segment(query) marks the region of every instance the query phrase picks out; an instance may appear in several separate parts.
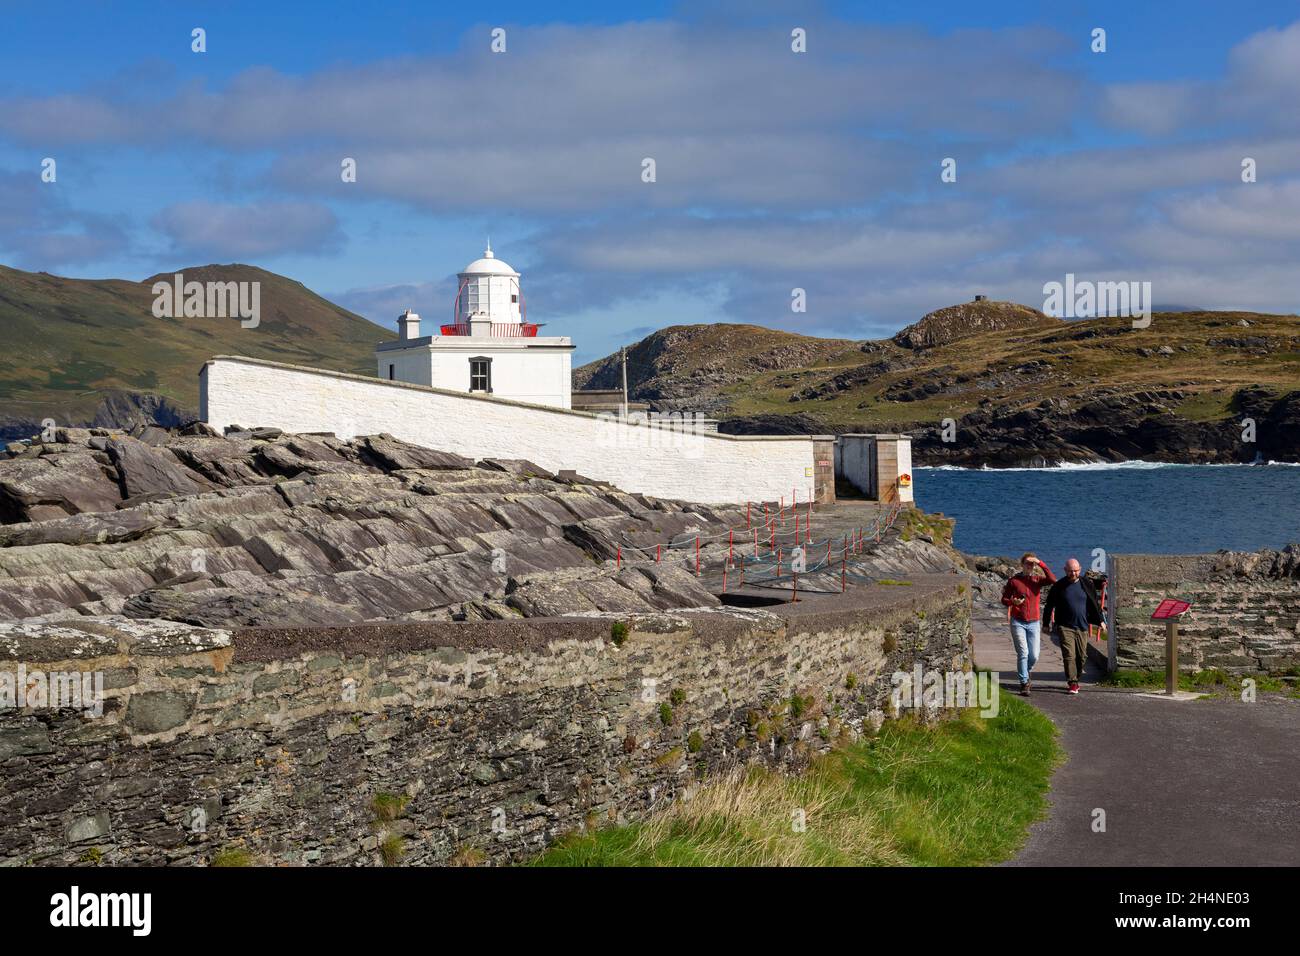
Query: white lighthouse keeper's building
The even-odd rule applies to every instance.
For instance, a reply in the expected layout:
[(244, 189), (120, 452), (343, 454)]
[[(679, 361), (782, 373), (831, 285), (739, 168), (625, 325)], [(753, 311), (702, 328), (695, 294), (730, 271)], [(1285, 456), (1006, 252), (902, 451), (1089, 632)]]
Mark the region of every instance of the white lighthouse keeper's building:
[(489, 243), (483, 257), (472, 262), (459, 274), (452, 323), (440, 326), (438, 335), (420, 336), (420, 317), (408, 309), (398, 320), (399, 339), (376, 347), (378, 375), (384, 379), (488, 395), (567, 409), (571, 407), (571, 357), (575, 347), (568, 337), (538, 337), (539, 325), (526, 322), (526, 308), (517, 272), (493, 254)]

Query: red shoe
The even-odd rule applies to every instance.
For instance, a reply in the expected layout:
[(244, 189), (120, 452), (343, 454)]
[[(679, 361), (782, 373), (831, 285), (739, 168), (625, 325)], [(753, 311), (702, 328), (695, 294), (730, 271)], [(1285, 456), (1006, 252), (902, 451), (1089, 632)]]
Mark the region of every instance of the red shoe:
[(1077, 683), (1070, 683), (1068, 691), (1069, 695), (1078, 695), (1080, 691), (1079, 684)]

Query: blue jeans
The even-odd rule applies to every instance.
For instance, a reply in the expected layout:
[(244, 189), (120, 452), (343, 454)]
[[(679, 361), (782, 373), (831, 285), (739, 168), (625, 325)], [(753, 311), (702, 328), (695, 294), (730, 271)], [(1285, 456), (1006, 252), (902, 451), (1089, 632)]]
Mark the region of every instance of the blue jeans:
[(1010, 623), (1011, 638), (1017, 655), (1017, 669), (1019, 681), (1022, 685), (1028, 683), (1030, 673), (1039, 656), (1040, 650), (1040, 621), (1023, 622), (1013, 618)]

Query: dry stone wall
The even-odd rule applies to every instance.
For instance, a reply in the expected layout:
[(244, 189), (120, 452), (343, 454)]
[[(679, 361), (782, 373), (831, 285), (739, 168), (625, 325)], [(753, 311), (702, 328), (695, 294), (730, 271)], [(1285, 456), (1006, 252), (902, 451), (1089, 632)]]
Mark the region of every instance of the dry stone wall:
[(1179, 619), (1179, 669), (1190, 671), (1216, 669), (1238, 674), (1282, 674), (1300, 667), (1300, 548), (1293, 544), (1283, 551), (1235, 552), (1195, 555), (1122, 555), (1113, 557), (1114, 628), (1117, 640), (1114, 656), (1118, 667), (1161, 670), (1165, 661), (1165, 623), (1150, 621), (1151, 614), (1164, 597), (1190, 601), (1192, 609)]
[(293, 630), (212, 630), (173, 622), (109, 617), (0, 624), (0, 676), (68, 671), (97, 672), (104, 682), (102, 715), (46, 705), (0, 709), (0, 862), (6, 864), (209, 864), (215, 861), (339, 865), (519, 862), (569, 831), (635, 819), (688, 795), (712, 774), (749, 761), (799, 767), (814, 754), (880, 720), (894, 670), (960, 670), (969, 666), (969, 593), (952, 574), (900, 588), (868, 587), (835, 609), (711, 610), (470, 623), (420, 622)]

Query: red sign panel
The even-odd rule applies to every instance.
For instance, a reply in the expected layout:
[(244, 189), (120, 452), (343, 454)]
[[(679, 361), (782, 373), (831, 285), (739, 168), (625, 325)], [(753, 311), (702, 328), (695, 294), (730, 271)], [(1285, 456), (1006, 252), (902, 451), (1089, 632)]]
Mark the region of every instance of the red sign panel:
[(1150, 618), (1153, 620), (1162, 620), (1178, 616), (1186, 612), (1190, 607), (1190, 603), (1175, 599), (1163, 599)]

